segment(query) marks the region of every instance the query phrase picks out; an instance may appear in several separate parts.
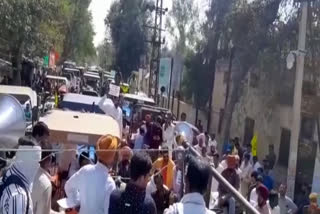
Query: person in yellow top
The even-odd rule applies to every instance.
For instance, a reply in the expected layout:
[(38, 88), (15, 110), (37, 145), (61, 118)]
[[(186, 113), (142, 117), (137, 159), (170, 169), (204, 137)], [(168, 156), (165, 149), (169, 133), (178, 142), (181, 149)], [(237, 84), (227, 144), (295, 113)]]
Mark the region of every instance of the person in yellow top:
[(169, 151), (168, 147), (164, 147), (161, 149), (163, 149), (161, 157), (158, 158), (153, 164), (153, 170), (157, 170), (156, 169), (160, 171), (163, 177), (164, 184), (170, 189), (172, 189), (173, 185), (173, 175), (175, 164), (171, 158), (169, 158)]

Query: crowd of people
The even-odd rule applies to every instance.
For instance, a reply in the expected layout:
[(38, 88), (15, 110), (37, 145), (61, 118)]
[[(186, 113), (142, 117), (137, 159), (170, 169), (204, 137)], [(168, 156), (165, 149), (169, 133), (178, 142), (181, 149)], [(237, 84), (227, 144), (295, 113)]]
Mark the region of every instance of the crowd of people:
[[(37, 123), (33, 129), (32, 136), (19, 138), (19, 146), (12, 163), (2, 171), (2, 182), (0, 186), (0, 214), (45, 214), (61, 212), (87, 214), (91, 213), (104, 214), (149, 214), (162, 213), (166, 214), (225, 213), (233, 214), (240, 213), (244, 210), (231, 193), (229, 189), (212, 176), (210, 167), (214, 168), (262, 214), (273, 214), (302, 213), (307, 204), (310, 213), (320, 213), (320, 209), (317, 205), (317, 197), (315, 193), (311, 194), (309, 200), (310, 188), (306, 186), (305, 190), (307, 199), (302, 203), (296, 205), (291, 198), (286, 195), (286, 184), (281, 182), (279, 186), (275, 181), (274, 169), (276, 158), (273, 145), (269, 146), (269, 153), (261, 163), (257, 156), (252, 156), (252, 149), (250, 144), (242, 147), (237, 137), (231, 140), (223, 146), (222, 153), (218, 149), (219, 145), (214, 135), (210, 135), (203, 131), (195, 137), (193, 142), (187, 142), (184, 135), (176, 132), (171, 113), (153, 118), (151, 114), (145, 116), (135, 133), (129, 134), (125, 131), (128, 124), (124, 123), (122, 131), (124, 137), (120, 139), (110, 135), (100, 137), (95, 146), (96, 151), (94, 159), (89, 158), (89, 152), (82, 152), (78, 157), (78, 168), (70, 167), (68, 172), (63, 176), (67, 181), (58, 185), (54, 181), (52, 173), (55, 161), (55, 157), (51, 145), (48, 141), (50, 134), (49, 128), (42, 122)], [(65, 197), (64, 211), (60, 211), (59, 207), (62, 197)], [(191, 144), (199, 156), (194, 155), (188, 148)], [(58, 186), (62, 187), (59, 197), (55, 197), (58, 190)]]

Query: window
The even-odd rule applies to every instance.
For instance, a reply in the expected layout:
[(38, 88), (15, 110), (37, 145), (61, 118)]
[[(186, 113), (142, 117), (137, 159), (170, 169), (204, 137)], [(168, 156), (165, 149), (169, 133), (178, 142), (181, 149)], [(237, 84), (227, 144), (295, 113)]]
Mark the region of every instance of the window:
[(244, 139), (243, 143), (244, 145), (249, 144), (250, 144), (254, 134), (254, 127), (255, 121), (252, 119), (248, 117), (245, 120), (245, 126), (244, 135)]
[(290, 146), (291, 131), (287, 129), (283, 128), (281, 130), (280, 146), (279, 153), (278, 164), (285, 167), (288, 167), (289, 156)]

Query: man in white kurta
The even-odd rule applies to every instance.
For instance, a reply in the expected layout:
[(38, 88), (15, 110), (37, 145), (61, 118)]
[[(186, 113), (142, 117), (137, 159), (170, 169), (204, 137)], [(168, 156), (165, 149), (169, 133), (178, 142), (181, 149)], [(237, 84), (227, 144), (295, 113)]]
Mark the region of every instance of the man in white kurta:
[(87, 165), (83, 167), (68, 180), (65, 186), (65, 191), (68, 199), (74, 202), (80, 206), (80, 214), (108, 214), (110, 196), (112, 192), (116, 187), (113, 179), (109, 173), (109, 166), (112, 166), (114, 160), (115, 152), (117, 148), (118, 144), (118, 140), (110, 135), (100, 137), (97, 143), (97, 154), (98, 160), (97, 164), (93, 165)]
[(250, 162), (250, 154), (246, 153), (244, 156), (244, 159), (240, 167), (241, 170), (240, 177), (241, 182), (240, 185), (241, 194), (245, 197), (247, 197), (249, 189), (249, 188), (251, 181), (251, 174), (253, 170), (253, 167), (251, 163)]
[(103, 214), (108, 213), (109, 205), (109, 198), (111, 193), (115, 188), (115, 182), (109, 174), (109, 170), (106, 166), (99, 162), (95, 165), (89, 165), (85, 166), (70, 178), (67, 182), (65, 186), (65, 190), (68, 198), (76, 202), (80, 205), (80, 214), (89, 214), (87, 213)]

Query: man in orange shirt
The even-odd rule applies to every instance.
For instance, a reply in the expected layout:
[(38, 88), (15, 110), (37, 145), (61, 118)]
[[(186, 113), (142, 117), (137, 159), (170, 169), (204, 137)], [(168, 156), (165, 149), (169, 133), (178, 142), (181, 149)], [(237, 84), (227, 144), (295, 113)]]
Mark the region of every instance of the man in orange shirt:
[(169, 152), (168, 147), (163, 147), (162, 156), (163, 157), (158, 158), (153, 164), (153, 170), (157, 169), (161, 172), (163, 179), (165, 185), (170, 189), (172, 189), (173, 181), (173, 172), (175, 165), (175, 164), (171, 158), (169, 156)]

